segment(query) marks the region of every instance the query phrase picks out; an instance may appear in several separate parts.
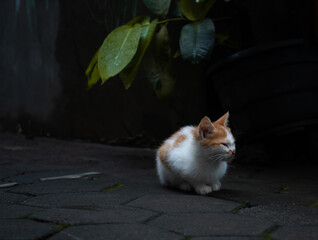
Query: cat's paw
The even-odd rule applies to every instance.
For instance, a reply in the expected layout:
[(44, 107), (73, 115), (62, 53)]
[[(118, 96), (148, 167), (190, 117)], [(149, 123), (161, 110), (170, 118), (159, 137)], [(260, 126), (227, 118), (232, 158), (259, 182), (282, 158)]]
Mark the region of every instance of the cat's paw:
[(220, 182), (216, 182), (209, 185), (211, 186), (213, 191), (219, 191), (221, 188), (221, 183)]
[(201, 194), (199, 195), (204, 195), (208, 194), (212, 192), (212, 190), (211, 186), (205, 185), (199, 185), (201, 186), (196, 186), (195, 189), (196, 193)]
[(183, 183), (180, 185), (179, 186), (180, 189), (184, 191), (191, 191), (192, 190), (192, 186), (188, 183), (184, 182), (186, 183)]

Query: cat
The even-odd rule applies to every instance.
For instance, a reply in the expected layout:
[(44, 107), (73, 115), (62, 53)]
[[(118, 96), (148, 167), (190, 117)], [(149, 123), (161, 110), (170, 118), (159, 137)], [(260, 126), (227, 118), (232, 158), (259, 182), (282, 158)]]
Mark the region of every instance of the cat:
[(187, 126), (182, 128), (165, 141), (159, 148), (156, 155), (156, 164), (158, 176), (161, 184), (168, 187), (174, 187), (186, 191), (190, 191), (194, 190), (197, 194), (204, 195), (220, 190), (221, 186), (220, 180), (225, 174), (229, 163), (234, 159), (235, 153), (235, 140), (228, 125), (229, 111), (216, 121), (212, 123), (210, 119), (205, 116), (200, 122), (198, 126)]

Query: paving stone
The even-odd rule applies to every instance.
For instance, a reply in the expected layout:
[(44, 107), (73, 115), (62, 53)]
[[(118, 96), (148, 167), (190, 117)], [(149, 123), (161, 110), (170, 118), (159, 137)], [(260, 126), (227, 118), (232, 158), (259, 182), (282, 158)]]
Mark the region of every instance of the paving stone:
[(29, 198), (29, 197), (23, 195), (11, 193), (5, 192), (0, 192), (0, 204), (12, 204), (19, 203)]
[(235, 236), (231, 237), (222, 237), (214, 236), (212, 237), (199, 237), (191, 238), (191, 240), (264, 240), (264, 238), (260, 237), (239, 237)]
[(16, 187), (10, 191), (12, 192), (29, 194), (36, 195), (40, 195), (52, 193), (67, 193), (72, 192), (70, 193), (81, 192), (97, 192), (109, 187), (113, 185), (119, 183), (114, 179), (110, 179), (107, 181), (102, 181), (83, 179), (74, 179), (56, 180), (40, 182), (35, 183)]
[[(204, 197), (162, 187), (159, 183), (154, 166), (154, 150), (126, 148), (42, 138), (36, 138), (31, 141), (26, 141), (23, 136), (7, 135), (0, 134), (0, 180), (7, 182), (17, 180), (18, 186), (0, 189), (0, 215), (6, 217), (12, 211), (11, 217), (22, 217), (33, 209), (42, 208), (42, 212), (31, 213), (35, 221), (28, 219), (0, 219), (0, 239), (14, 239), (19, 233), (21, 238), (33, 239), (35, 238), (46, 239), (47, 233), (33, 234), (55, 225), (38, 222), (38, 220), (77, 224), (92, 223), (88, 226), (71, 226), (56, 234), (52, 239), (135, 239), (178, 239), (185, 234), (193, 239), (206, 240), (210, 239), (227, 240), (257, 240), (263, 232), (278, 223), (283, 226), (269, 235), (276, 239), (317, 239), (317, 209), (304, 206), (314, 205), (318, 198), (316, 169), (311, 165), (296, 166), (292, 172), (288, 170), (289, 164), (283, 168), (270, 166), (269, 168), (238, 165), (230, 169), (223, 182), (223, 189)], [(95, 178), (46, 182), (40, 182), (38, 178), (84, 172), (89, 171), (105, 172), (112, 177), (103, 174)], [(237, 206), (236, 202), (247, 202), (258, 205), (251, 208), (243, 209), (236, 214), (226, 213)], [(117, 183), (125, 185), (105, 193), (100, 191)], [(275, 188), (287, 185), (289, 190), (276, 193)], [(145, 224), (120, 224), (112, 221), (128, 222), (141, 221)], [(160, 217), (156, 215), (158, 211), (162, 213)], [(304, 167), (303, 172), (298, 168)], [(40, 223), (41, 229), (36, 228)], [(53, 229), (53, 233), (58, 231)]]
[(251, 216), (263, 220), (273, 221), (275, 224), (282, 225), (288, 224), (289, 225), (318, 225), (318, 208), (314, 208), (305, 206), (297, 205), (292, 205), (271, 204), (267, 205), (263, 205), (257, 206), (251, 208), (247, 208), (240, 210), (239, 214)]
[[(223, 186), (223, 190), (214, 193), (211, 195), (226, 199), (265, 205), (273, 203), (288, 204), (292, 204), (296, 203), (304, 205), (309, 205), (318, 200), (317, 181), (318, 181), (316, 172), (317, 167), (310, 165), (284, 166), (284, 170), (282, 173), (282, 167), (272, 165), (268, 167), (261, 167), (256, 170), (250, 167), (245, 166), (234, 170), (231, 175), (231, 171), (226, 177)], [(281, 191), (278, 190), (284, 186), (289, 189)], [(227, 178), (231, 178), (231, 180), (227, 182)]]
[[(137, 197), (140, 197), (151, 194), (156, 196), (161, 195), (182, 195), (185, 193), (184, 192), (173, 189), (169, 189), (162, 186), (156, 181), (155, 177), (156, 176), (152, 176), (155, 180), (149, 181), (146, 180), (148, 179), (144, 179), (144, 182), (132, 182), (128, 179), (120, 181), (119, 182), (124, 184), (125, 187), (119, 188), (114, 190), (114, 193), (121, 194), (126, 194)], [(140, 177), (141, 180), (144, 177)]]
[(37, 211), (42, 210), (39, 208), (31, 207), (27, 206), (15, 205), (0, 205), (0, 219), (12, 219), (21, 218), (29, 215)]
[(5, 220), (0, 220), (0, 239), (11, 239), (9, 240), (18, 239), (39, 239), (49, 235), (52, 234), (58, 230), (56, 227), (50, 224), (36, 222), (34, 221), (23, 219), (7, 219)]
[(129, 207), (119, 206), (108, 207), (106, 210), (95, 209), (93, 210), (85, 209), (57, 209), (55, 208), (42, 211), (35, 214), (30, 217), (31, 219), (35, 219), (43, 221), (54, 222), (64, 224), (76, 225), (81, 224), (89, 224), (112, 223), (120, 223), (141, 222), (146, 220), (151, 217), (156, 215), (155, 213), (145, 210), (138, 209), (134, 209)]
[(218, 235), (227, 236), (227, 235), (234, 236), (256, 236), (261, 234), (267, 229), (273, 225), (269, 222), (261, 221), (257, 219), (251, 217), (243, 216), (239, 216), (234, 214), (226, 213), (172, 213), (163, 215), (149, 222), (149, 224), (155, 226), (162, 227), (171, 231), (178, 232), (187, 236), (203, 236)]
[(71, 240), (78, 239), (111, 240), (170, 240), (174, 240), (183, 239), (183, 237), (179, 235), (151, 226), (140, 224), (102, 224), (104, 225), (86, 226), (78, 226), (70, 227), (64, 230), (53, 236), (50, 240)]
[(7, 180), (7, 177), (8, 178), (12, 176), (14, 176), (19, 172), (16, 169), (8, 167), (5, 161), (5, 163), (1, 162), (4, 160), (1, 159), (0, 163), (3, 163), (1, 164), (0, 165), (0, 180), (5, 179), (6, 179), (6, 181), (10, 181), (12, 180)]
[(67, 193), (51, 194), (47, 194), (42, 196), (34, 197), (23, 202), (23, 204), (31, 206), (49, 208), (85, 207), (100, 207), (112, 205), (116, 205), (127, 202), (131, 200), (131, 196), (125, 195), (121, 195), (109, 193), (97, 192), (85, 192), (83, 193)]
[[(157, 196), (149, 195), (136, 200), (127, 205), (137, 207), (148, 209), (150, 209), (162, 212), (228, 212), (239, 206), (240, 204), (233, 202), (228, 201), (205, 196), (191, 195), (179, 195), (175, 196), (171, 195), (167, 196)], [(200, 204), (197, 203), (200, 202)]]
[(292, 225), (288, 225), (280, 228), (270, 235), (272, 237), (275, 239), (294, 240), (303, 240), (301, 239), (308, 240), (317, 240), (318, 238), (318, 226), (302, 226)]
[(18, 182), (19, 184), (23, 184), (36, 182), (40, 181), (41, 178), (48, 177), (58, 176), (72, 174), (75, 172), (79, 172), (82, 170), (75, 170), (74, 168), (68, 167), (63, 166), (63, 169), (47, 169), (47, 165), (46, 167), (41, 167), (44, 169), (34, 169), (34, 170), (30, 172), (23, 172), (18, 175), (11, 177), (10, 177), (6, 180), (9, 181)]

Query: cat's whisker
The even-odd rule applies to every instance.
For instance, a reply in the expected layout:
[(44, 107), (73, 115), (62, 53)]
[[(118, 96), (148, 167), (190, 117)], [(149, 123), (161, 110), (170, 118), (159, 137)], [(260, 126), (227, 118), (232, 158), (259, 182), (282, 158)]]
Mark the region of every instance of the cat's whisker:
[(208, 158), (209, 162), (212, 163), (216, 162), (220, 160), (224, 159), (224, 154), (217, 154), (215, 155), (214, 155)]
[(214, 158), (216, 158), (224, 156), (224, 153), (219, 153), (221, 154), (216, 154), (209, 157), (209, 159)]

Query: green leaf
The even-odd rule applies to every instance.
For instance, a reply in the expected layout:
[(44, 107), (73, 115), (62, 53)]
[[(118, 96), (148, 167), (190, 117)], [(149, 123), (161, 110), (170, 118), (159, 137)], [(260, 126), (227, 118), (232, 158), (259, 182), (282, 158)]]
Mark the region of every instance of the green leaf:
[(214, 24), (212, 20), (207, 18), (200, 22), (196, 22), (188, 24), (182, 27), (179, 42), (181, 54), (184, 60), (190, 60), (194, 64), (200, 63), (202, 59), (208, 59), (212, 52), (215, 40), (215, 29)]
[(100, 78), (100, 73), (99, 75), (97, 60), (98, 60), (98, 56), (100, 48), (99, 48), (92, 59), (88, 67), (87, 68), (85, 73), (88, 79), (88, 89), (90, 89), (93, 85), (97, 83)]
[(171, 62), (171, 50), (169, 42), (169, 36), (167, 26), (167, 24), (163, 25), (162, 25), (160, 30), (159, 31), (155, 36), (154, 46), (154, 50), (156, 61), (160, 70), (166, 69), (170, 66)]
[(97, 63), (99, 51), (100, 51), (100, 48), (99, 48), (92, 59), (87, 68), (85, 73), (87, 77), (92, 74), (90, 73), (92, 72), (95, 65)]
[(92, 88), (91, 87), (97, 83), (100, 78), (100, 75), (98, 69), (98, 63), (97, 65), (96, 63), (93, 71), (91, 75), (88, 79), (88, 89)]
[(180, 3), (181, 10), (185, 17), (190, 20), (192, 21), (196, 21), (204, 19), (209, 11), (216, 1), (217, 0), (207, 0), (203, 1), (191, 0), (181, 0)]
[(150, 19), (150, 17), (148, 16), (137, 16), (137, 17), (131, 20), (124, 25), (132, 26), (138, 23), (140, 24), (144, 24), (149, 23)]
[(165, 71), (160, 73), (160, 78), (156, 81), (155, 81), (153, 86), (158, 99), (163, 99), (169, 96), (173, 91), (175, 84), (175, 79), (172, 77), (168, 71)]
[[(125, 88), (128, 89), (131, 85), (135, 79), (141, 62), (146, 51), (153, 37), (158, 21), (159, 20), (155, 19), (149, 25), (145, 25), (142, 27), (140, 41), (139, 39), (139, 44), (137, 52), (132, 60), (124, 70), (120, 73), (120, 77), (122, 80)], [(149, 19), (147, 19), (149, 24), (149, 22), (150, 17)], [(145, 24), (145, 22), (142, 23)]]
[(181, 54), (180, 49), (178, 49), (173, 56), (173, 58), (179, 58), (177, 57), (181, 56)]
[(180, 0), (177, 0), (173, 1), (170, 8), (172, 9), (170, 10), (172, 14), (178, 17), (182, 17), (183, 16), (182, 13), (180, 6)]
[(318, 201), (315, 202), (309, 206), (313, 208), (318, 206)]
[(290, 190), (290, 187), (286, 185), (282, 185), (273, 191), (275, 192), (273, 193), (280, 193)]
[(98, 68), (102, 79), (102, 83), (106, 82), (110, 77), (114, 76), (124, 69), (127, 66), (134, 56), (137, 50), (140, 37), (141, 33), (141, 24), (136, 24), (132, 26), (126, 25), (117, 28), (110, 33), (105, 40), (102, 45), (100, 51), (98, 55)]
[(169, 10), (170, 6), (171, 0), (143, 0), (144, 4), (146, 5), (148, 9), (158, 16), (165, 17), (167, 14)]
[(108, 192), (116, 189), (124, 186), (124, 184), (117, 184), (115, 185), (114, 185), (110, 187), (103, 190), (102, 191), (102, 192), (107, 193)]
[(154, 39), (151, 44), (151, 50), (149, 53), (147, 50), (145, 65), (146, 76), (148, 80), (152, 83), (154, 91), (159, 99), (163, 99), (171, 94), (174, 88), (175, 83), (175, 79), (171, 75), (169, 71), (171, 63), (171, 49), (169, 44), (169, 40), (168, 31), (166, 25), (163, 25), (157, 34), (155, 34)]

